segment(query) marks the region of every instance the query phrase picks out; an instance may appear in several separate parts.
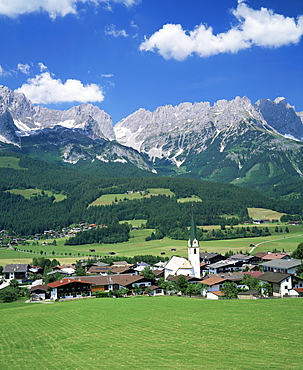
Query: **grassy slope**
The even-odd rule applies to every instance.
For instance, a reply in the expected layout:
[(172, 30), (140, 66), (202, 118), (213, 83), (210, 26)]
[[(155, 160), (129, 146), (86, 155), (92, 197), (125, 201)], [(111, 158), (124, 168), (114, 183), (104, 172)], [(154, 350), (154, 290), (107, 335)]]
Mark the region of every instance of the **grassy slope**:
[(250, 217), (254, 219), (270, 219), (268, 220), (276, 219), (280, 220), (281, 216), (285, 214), (284, 213), (280, 213), (269, 209), (259, 208), (248, 208), (248, 212), (249, 216)]
[(34, 189), (28, 188), (30, 189), (11, 189), (6, 191), (9, 192), (13, 194), (17, 194), (21, 195), (25, 198), (27, 199), (31, 199), (33, 197), (38, 195), (42, 195), (42, 191), (44, 191), (45, 195), (49, 196), (54, 196), (55, 198), (54, 202), (58, 202), (62, 201), (67, 198), (65, 195), (61, 194), (57, 194), (52, 192), (52, 191), (40, 189)]
[[(266, 368), (283, 369), (302, 369), (302, 324), (299, 319), (303, 308), (303, 299), (264, 300), (250, 301), (210, 301), (192, 298), (168, 297), (138, 297), (122, 299), (96, 299), (50, 304), (33, 304), (17, 303), (0, 305), (1, 317), (1, 341), (0, 366), (2, 370), (27, 369), (121, 369), (206, 369), (262, 369)], [(284, 319), (277, 322), (278, 316)]]
[[(41, 244), (37, 246), (19, 246), (23, 250), (31, 250), (37, 254), (17, 252), (0, 247), (0, 265), (5, 265), (9, 263), (30, 263), (33, 256), (40, 255), (40, 251), (46, 252), (46, 258), (55, 258), (60, 261), (68, 263), (77, 259), (90, 255), (95, 255), (99, 256), (108, 255), (109, 252), (113, 251), (119, 256), (125, 256), (144, 255), (148, 254), (155, 255), (160, 255), (161, 252), (165, 252), (165, 256), (169, 257), (173, 255), (187, 256), (187, 241), (183, 240), (174, 240), (167, 238), (146, 242), (145, 238), (151, 234), (152, 230), (145, 229), (131, 231), (132, 238), (128, 242), (113, 244), (92, 244), (76, 246), (64, 246), (65, 238), (56, 240), (57, 246), (50, 245), (42, 246)], [(242, 250), (243, 253), (248, 252), (251, 248), (250, 244), (258, 245), (253, 253), (264, 251), (271, 251), (275, 248), (279, 250), (291, 251), (295, 250), (299, 243), (303, 241), (303, 226), (288, 226), (291, 233), (276, 233), (273, 231), (276, 225), (268, 224), (264, 224), (270, 228), (272, 235), (266, 237), (250, 238), (244, 238), (224, 240), (200, 241), (200, 251), (224, 253), (231, 250), (235, 252)], [(88, 252), (92, 247), (97, 252)], [(285, 229), (285, 225), (279, 225), (277, 227)], [(170, 251), (173, 247), (177, 251)], [(55, 250), (55, 255), (51, 254)], [(47, 241), (52, 242), (52, 239)], [(216, 228), (212, 226), (209, 228)]]

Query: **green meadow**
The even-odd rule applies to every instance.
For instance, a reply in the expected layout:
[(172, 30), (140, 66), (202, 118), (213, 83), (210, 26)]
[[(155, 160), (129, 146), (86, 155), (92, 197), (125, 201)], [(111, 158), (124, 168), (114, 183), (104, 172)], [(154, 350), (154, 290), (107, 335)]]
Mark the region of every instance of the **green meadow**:
[(116, 299), (112, 298), (94, 299), (51, 303), (20, 303), (0, 304), (1, 324), (1, 339), (0, 366), (2, 370), (29, 369), (132, 369), (171, 369), (176, 370), (191, 369), (302, 369), (303, 354), (302, 349), (302, 321), (303, 299), (251, 300), (232, 300), (212, 301), (201, 299), (181, 297), (131, 297)]
[[(96, 244), (78, 245), (72, 246), (68, 245), (64, 245), (66, 238), (56, 239), (56, 245), (53, 245), (53, 239), (45, 240), (48, 244), (42, 245), (43, 240), (39, 240), (39, 245), (33, 245), (31, 240), (28, 245), (18, 247), (27, 253), (0, 248), (0, 265), (4, 265), (10, 263), (30, 263), (33, 257), (42, 254), (49, 258), (55, 258), (64, 263), (68, 263), (84, 257), (93, 256), (108, 256), (108, 252), (114, 252), (118, 256), (126, 256), (131, 257), (135, 255), (162, 255), (165, 257), (169, 257), (173, 255), (187, 256), (187, 240), (174, 240), (167, 237), (157, 240), (145, 241), (145, 238), (151, 234), (152, 229), (131, 230), (131, 237), (128, 242), (112, 244)], [(252, 248), (251, 244), (256, 246), (253, 253), (263, 251), (284, 250), (290, 252), (294, 251), (297, 247), (299, 243), (303, 242), (303, 226), (288, 226), (290, 233), (280, 232), (278, 233), (274, 232), (276, 225), (268, 224), (272, 235), (264, 237), (218, 240), (200, 241), (200, 251), (215, 252), (224, 254), (228, 251), (248, 253)], [(143, 219), (136, 221), (129, 221), (132, 225), (137, 227), (145, 223)], [(282, 227), (285, 231), (285, 225), (278, 224), (278, 228)], [(90, 252), (90, 249), (95, 249), (95, 252)], [(210, 226), (209, 229), (217, 227)]]
[(9, 192), (13, 194), (22, 195), (24, 198), (29, 199), (30, 199), (36, 196), (46, 195), (50, 197), (50, 196), (54, 196), (55, 198), (54, 202), (59, 202), (67, 198), (66, 196), (60, 193), (55, 193), (51, 191), (47, 190), (28, 188), (30, 189), (14, 189), (6, 190)]
[(2, 156), (4, 157), (0, 157), (0, 168), (11, 168), (17, 170), (25, 169), (26, 168), (21, 168), (19, 164), (20, 160), (20, 158), (12, 157), (8, 157)]
[(280, 220), (281, 216), (285, 214), (286, 213), (282, 213), (274, 211), (269, 209), (259, 208), (248, 208), (248, 212), (249, 216), (250, 217), (254, 219), (268, 219), (270, 220), (275, 219)]
[[(145, 198), (148, 198), (152, 196), (164, 195), (168, 196), (172, 196), (176, 195), (169, 189), (165, 188), (148, 188), (146, 191), (130, 193), (108, 194), (104, 194), (100, 197), (93, 201), (89, 206), (96, 206), (109, 205), (116, 202), (124, 201), (128, 201)], [(183, 198), (179, 198), (178, 201), (180, 203), (189, 202), (193, 202), (202, 201), (198, 196), (192, 195), (191, 197)]]

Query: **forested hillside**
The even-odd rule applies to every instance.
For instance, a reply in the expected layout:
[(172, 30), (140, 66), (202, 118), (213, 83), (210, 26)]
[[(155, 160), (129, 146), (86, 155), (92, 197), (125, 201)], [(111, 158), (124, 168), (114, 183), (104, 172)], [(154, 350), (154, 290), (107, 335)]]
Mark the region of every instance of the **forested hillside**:
[[(166, 234), (178, 228), (184, 228), (189, 226), (191, 209), (193, 209), (197, 224), (204, 225), (223, 223), (235, 223), (248, 219), (247, 207), (262, 207), (292, 214), (301, 212), (301, 206), (285, 200), (271, 200), (254, 191), (227, 184), (221, 184), (183, 178), (145, 177), (130, 178), (106, 177), (97, 173), (91, 173), (72, 170), (8, 152), (1, 152), (0, 157), (1, 174), (0, 181), (0, 230), (14, 231), (16, 235), (31, 235), (51, 229), (60, 229), (75, 223), (83, 222), (110, 225), (122, 220), (147, 219), (147, 227), (159, 229)], [(129, 191), (144, 191), (149, 188), (163, 188), (170, 189), (174, 196), (161, 195), (129, 201), (114, 202), (110, 205), (89, 207), (90, 203), (103, 194), (125, 193)], [(30, 188), (48, 190), (66, 195), (66, 199), (55, 203), (53, 198), (42, 192), (28, 200), (21, 195), (11, 194), (6, 190), (15, 189), (28, 189)], [(196, 202), (192, 208), (191, 202), (179, 203), (176, 199), (190, 197), (193, 195), (198, 196), (203, 202)]]

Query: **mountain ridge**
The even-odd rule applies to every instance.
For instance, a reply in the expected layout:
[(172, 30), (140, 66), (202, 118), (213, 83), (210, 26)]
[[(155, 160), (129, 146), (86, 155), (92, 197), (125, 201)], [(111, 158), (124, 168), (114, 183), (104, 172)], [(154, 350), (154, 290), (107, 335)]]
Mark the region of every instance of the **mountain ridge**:
[(108, 114), (92, 104), (82, 104), (65, 111), (55, 110), (33, 105), (23, 94), (14, 92), (4, 86), (0, 86), (0, 142), (13, 145), (29, 155), (58, 163), (73, 165), (86, 162), (85, 168), (90, 168), (101, 162), (109, 165), (114, 163), (129, 164), (142, 170), (161, 175), (192, 177), (207, 180), (225, 182), (260, 189), (298, 180), (303, 176), (303, 112), (297, 112), (282, 96), (272, 101), (262, 98), (254, 104), (246, 97), (237, 97), (232, 100), (219, 100), (212, 105), (208, 102), (189, 103), (185, 102), (175, 106), (169, 105), (159, 107), (152, 112), (142, 108), (120, 121), (113, 127), (111, 118)]

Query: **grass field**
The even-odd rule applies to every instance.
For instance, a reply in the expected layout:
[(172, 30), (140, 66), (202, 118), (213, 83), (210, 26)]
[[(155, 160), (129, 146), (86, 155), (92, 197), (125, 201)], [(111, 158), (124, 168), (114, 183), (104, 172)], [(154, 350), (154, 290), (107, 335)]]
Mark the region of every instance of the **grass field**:
[(0, 157), (0, 168), (11, 168), (17, 170), (24, 169), (19, 166), (20, 159), (19, 158), (11, 157)]
[(144, 192), (139, 192), (119, 194), (104, 194), (100, 197), (93, 201), (89, 206), (96, 206), (109, 205), (116, 202), (125, 201), (129, 201), (137, 199), (148, 198), (152, 196), (165, 195), (170, 196), (174, 196), (174, 193), (171, 192), (170, 189), (162, 188), (149, 188), (146, 193)]
[(82, 300), (49, 304), (32, 304), (20, 303), (0, 304), (1, 332), (0, 368), (4, 370), (27, 369), (128, 369), (152, 370), (157, 369), (265, 369), (302, 369), (302, 333), (303, 325), (300, 319), (303, 308), (303, 299), (252, 300), (210, 301), (201, 299), (180, 297), (134, 297), (118, 299), (111, 298)]
[[(153, 240), (146, 242), (145, 238), (150, 235), (153, 230), (149, 229), (140, 229), (131, 231), (131, 237), (128, 242), (112, 244), (93, 244), (74, 246), (64, 245), (66, 238), (56, 239), (57, 246), (51, 244), (42, 246), (41, 243), (37, 246), (29, 245), (19, 247), (23, 250), (31, 250), (36, 253), (26, 253), (0, 248), (0, 265), (4, 266), (9, 263), (30, 263), (33, 257), (39, 255), (42, 250), (46, 258), (55, 258), (64, 263), (69, 263), (72, 261), (89, 256), (108, 256), (108, 252), (115, 252), (117, 256), (126, 256), (131, 257), (135, 255), (144, 255), (148, 254), (155, 255), (159, 255), (164, 252), (164, 257), (169, 257), (172, 255), (187, 256), (187, 240), (174, 240), (166, 237), (160, 240)], [(262, 251), (283, 250), (290, 252), (294, 251), (297, 247), (299, 243), (303, 242), (303, 226), (288, 226), (290, 233), (274, 233), (275, 225), (267, 224), (273, 234), (265, 237), (251, 238), (244, 238), (225, 240), (220, 240), (200, 241), (200, 251), (215, 252), (223, 254), (230, 250), (235, 253), (240, 250), (244, 253), (248, 253), (251, 249), (250, 244), (257, 245), (253, 252), (254, 253)], [(128, 221), (135, 226), (140, 226), (145, 220), (138, 220), (139, 225), (135, 225), (135, 221)], [(89, 249), (95, 249), (95, 252), (90, 252)], [(47, 241), (52, 244), (52, 239)], [(176, 249), (176, 251), (171, 251), (171, 249)], [(209, 228), (215, 228), (214, 225)], [(285, 229), (285, 225), (281, 226)]]
[(259, 208), (248, 208), (248, 212), (249, 216), (250, 217), (254, 219), (268, 219), (270, 220), (275, 219), (280, 220), (281, 216), (285, 214), (286, 213), (280, 213), (269, 209)]
[(184, 198), (180, 198), (176, 201), (179, 203), (192, 202), (200, 202), (203, 200), (197, 196), (193, 195), (193, 196)]
[(67, 198), (65, 195), (61, 194), (53, 193), (52, 191), (39, 189), (35, 188), (37, 189), (28, 188), (30, 189), (14, 189), (6, 190), (9, 192), (13, 194), (15, 194), (22, 195), (24, 198), (29, 199), (35, 196), (42, 195), (42, 190), (44, 193), (44, 194), (50, 197), (50, 196), (54, 196), (55, 198), (54, 202), (59, 202)]

